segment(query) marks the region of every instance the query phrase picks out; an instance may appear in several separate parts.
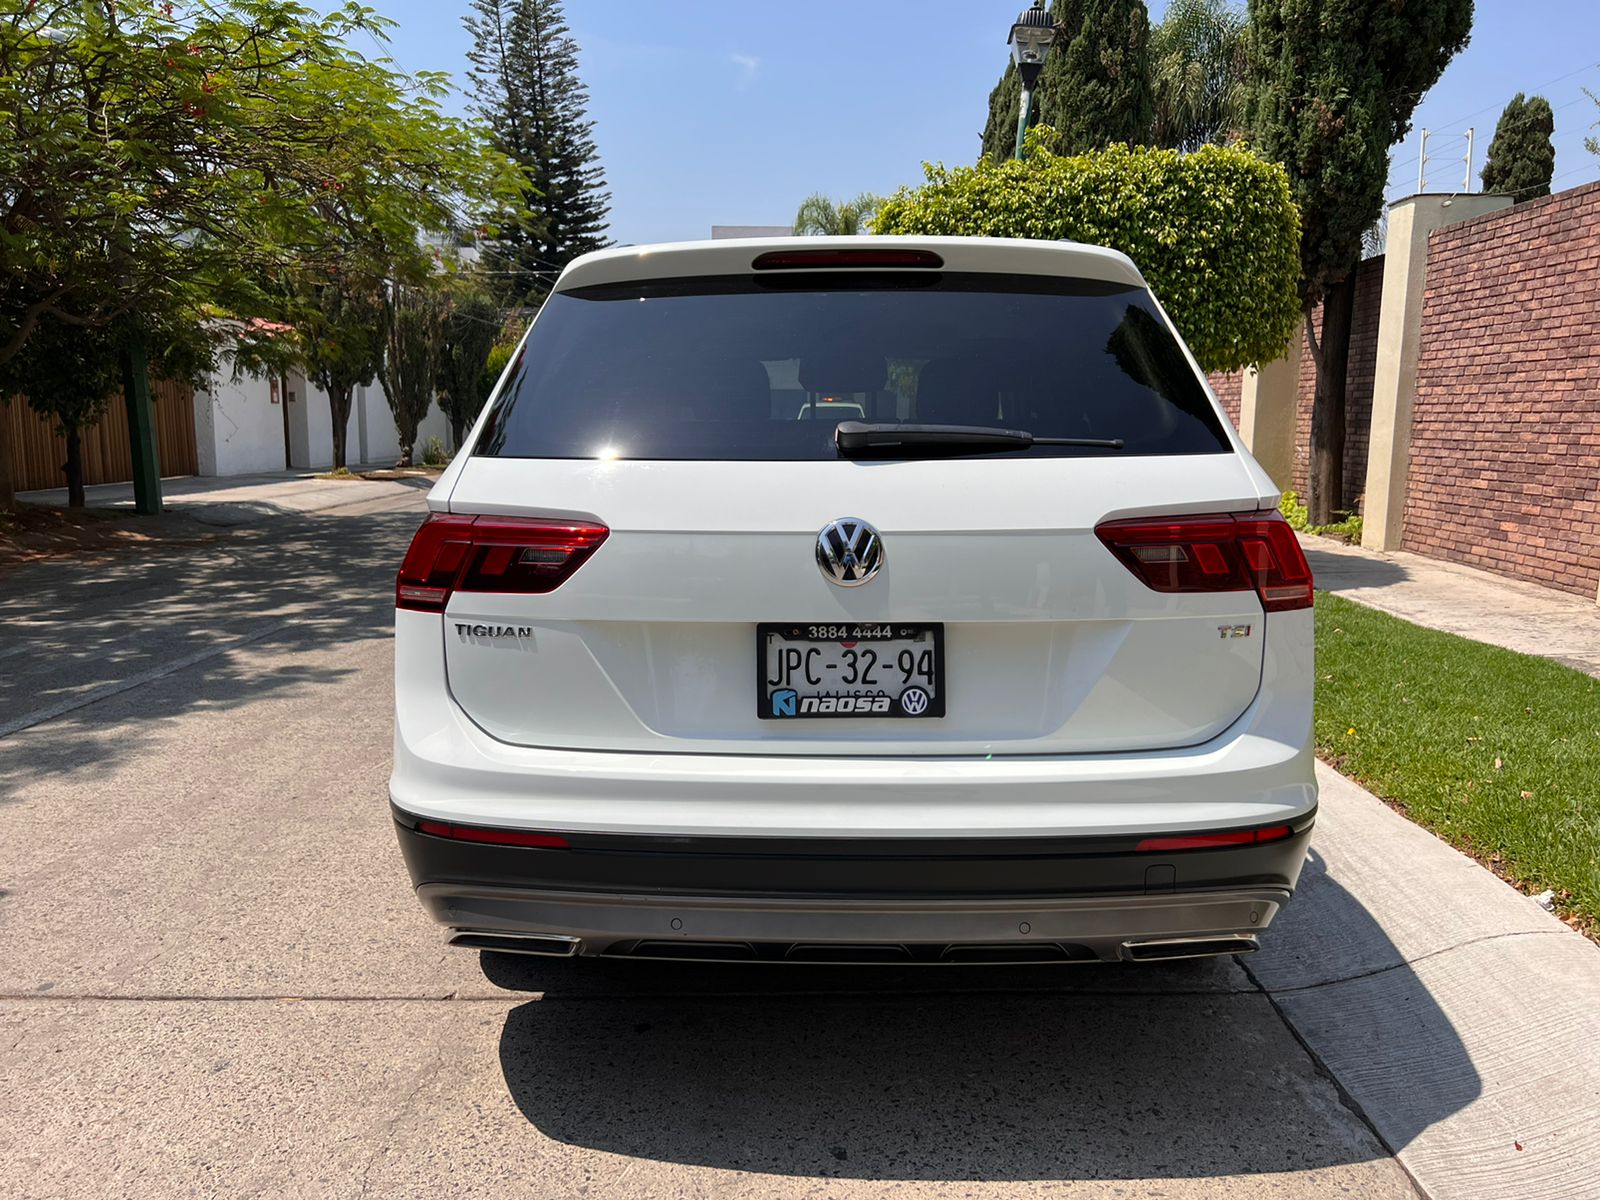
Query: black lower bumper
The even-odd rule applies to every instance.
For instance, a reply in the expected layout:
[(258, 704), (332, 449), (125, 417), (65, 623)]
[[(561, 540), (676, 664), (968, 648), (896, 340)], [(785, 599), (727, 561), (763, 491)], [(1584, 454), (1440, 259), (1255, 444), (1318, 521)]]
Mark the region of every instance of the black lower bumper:
[(411, 877), (419, 889), (441, 885), (537, 892), (673, 897), (897, 901), (1153, 895), (1249, 888), (1292, 891), (1303, 866), (1315, 811), (1292, 821), (1293, 834), (1274, 841), (1212, 848), (1152, 852), (1136, 850), (1140, 837), (1031, 838), (1027, 839), (688, 837), (563, 833), (569, 848), (551, 849), (481, 844), (418, 832), (416, 817), (394, 808), (397, 833)]

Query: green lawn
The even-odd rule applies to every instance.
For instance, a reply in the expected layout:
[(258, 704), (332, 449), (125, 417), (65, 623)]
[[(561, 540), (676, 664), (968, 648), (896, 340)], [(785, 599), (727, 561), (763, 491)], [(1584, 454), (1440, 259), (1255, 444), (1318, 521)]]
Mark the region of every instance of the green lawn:
[(1317, 687), (1315, 732), (1319, 756), (1439, 835), (1533, 892), (1554, 888), (1560, 909), (1593, 933), (1600, 929), (1600, 681), (1555, 663), (1427, 629), (1322, 592), (1316, 600)]

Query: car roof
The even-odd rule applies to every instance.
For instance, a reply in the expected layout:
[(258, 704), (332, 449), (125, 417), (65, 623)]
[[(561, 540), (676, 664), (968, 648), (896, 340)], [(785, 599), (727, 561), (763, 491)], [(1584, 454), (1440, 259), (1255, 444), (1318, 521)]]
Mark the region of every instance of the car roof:
[(1075, 242), (973, 237), (920, 237), (863, 235), (850, 237), (802, 237), (711, 240), (617, 247), (587, 254), (571, 261), (556, 283), (555, 291), (640, 280), (748, 273), (756, 256), (774, 251), (890, 248), (934, 251), (941, 256), (947, 271), (1056, 276), (1093, 279), (1145, 287), (1145, 281), (1132, 261), (1119, 251)]

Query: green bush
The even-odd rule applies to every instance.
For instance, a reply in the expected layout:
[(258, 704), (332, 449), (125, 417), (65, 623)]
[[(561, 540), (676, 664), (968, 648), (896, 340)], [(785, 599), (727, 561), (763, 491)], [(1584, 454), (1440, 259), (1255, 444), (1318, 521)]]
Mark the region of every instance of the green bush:
[(912, 235), (966, 235), (1071, 240), (1116, 248), (1134, 260), (1206, 371), (1229, 371), (1278, 358), (1286, 347), (1299, 319), (1299, 218), (1283, 168), (1238, 147), (1205, 146), (1191, 153), (1120, 145), (1078, 156), (1056, 156), (1044, 150), (1054, 133), (1042, 127), (1030, 133), (1028, 159), (954, 168), (925, 164), (926, 185), (903, 189), (885, 201), (873, 221), (874, 233)]
[(1309, 523), (1308, 508), (1299, 498), (1297, 493), (1291, 490), (1281, 494), (1279, 509), (1291, 527), (1297, 531), (1337, 538), (1353, 544), (1360, 544), (1363, 528), (1363, 517), (1355, 512), (1342, 512), (1337, 514), (1341, 519), (1332, 523), (1314, 526)]
[(450, 461), (440, 437), (429, 437), (426, 441), (422, 454), (422, 461), (425, 466), (444, 466)]
[(486, 400), (509, 362), (516, 349), (515, 344), (496, 344), (489, 350), (485, 363), (482, 388), (482, 401)]
[(1290, 489), (1283, 492), (1280, 498), (1279, 509), (1293, 530), (1306, 532), (1309, 523), (1307, 506), (1299, 500), (1298, 494)]

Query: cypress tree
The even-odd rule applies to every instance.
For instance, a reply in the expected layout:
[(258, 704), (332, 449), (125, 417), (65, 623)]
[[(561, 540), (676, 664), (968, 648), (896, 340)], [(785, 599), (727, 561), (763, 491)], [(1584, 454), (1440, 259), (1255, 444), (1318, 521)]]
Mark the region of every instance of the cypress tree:
[[(1269, 158), (1284, 163), (1301, 217), (1301, 296), (1317, 381), (1312, 423), (1309, 510), (1312, 523), (1327, 524), (1342, 505), (1345, 379), (1356, 272), (1365, 234), (1383, 212), (1390, 147), (1407, 136), (1416, 105), (1469, 38), (1474, 0), (1250, 0), (1247, 120), (1254, 145)], [(1319, 301), (1325, 301), (1320, 339), (1310, 317)]]
[(566, 24), (560, 0), (472, 0), (464, 23), (475, 42), (469, 53), (472, 111), (488, 125), (495, 146), (523, 168), (526, 178), (522, 211), (508, 216), (485, 244), (494, 271), (514, 271), (512, 293), (522, 296), (543, 294), (559, 270), (577, 256), (608, 244), (605, 234), (610, 201), (587, 114), (587, 90), (578, 74), (577, 45)]
[[(1150, 28), (1145, 0), (1054, 0), (1049, 10), (1057, 25), (1057, 36), (1034, 93), (1035, 121), (1053, 127), (1060, 137), (1053, 150), (1064, 155), (1100, 148), (1113, 143), (1147, 144), (1150, 137), (1153, 107), (1149, 50)], [(1011, 157), (1014, 151), (1021, 83), (1010, 63), (990, 95), (988, 120), (982, 135), (982, 156), (999, 162)]]
[(1526, 97), (1520, 91), (1508, 104), (1498, 121), (1481, 176), (1483, 191), (1513, 195), (1517, 203), (1549, 194), (1555, 162), (1553, 111), (1548, 101), (1540, 96)]

